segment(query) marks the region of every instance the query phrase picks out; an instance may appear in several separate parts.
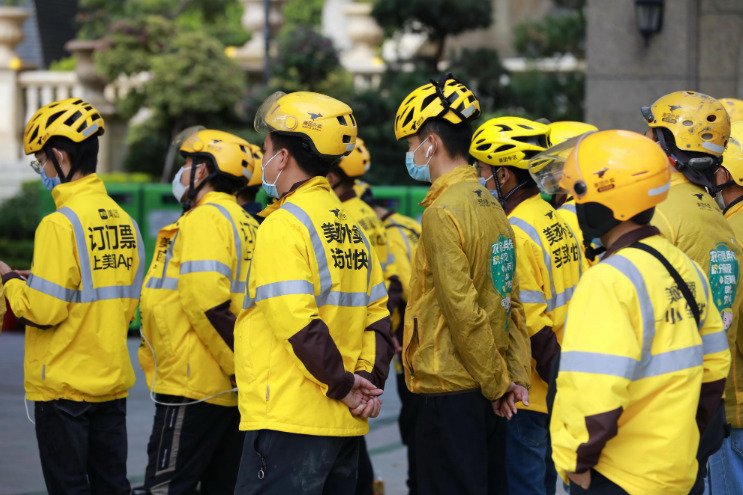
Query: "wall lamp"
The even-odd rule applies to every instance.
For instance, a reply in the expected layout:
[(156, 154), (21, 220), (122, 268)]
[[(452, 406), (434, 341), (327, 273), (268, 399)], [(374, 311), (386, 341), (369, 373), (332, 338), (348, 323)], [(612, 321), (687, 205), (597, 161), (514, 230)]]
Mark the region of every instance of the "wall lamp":
[(664, 0), (635, 0), (635, 14), (637, 26), (645, 41), (645, 46), (649, 46), (649, 39), (655, 34), (661, 31), (663, 23)]

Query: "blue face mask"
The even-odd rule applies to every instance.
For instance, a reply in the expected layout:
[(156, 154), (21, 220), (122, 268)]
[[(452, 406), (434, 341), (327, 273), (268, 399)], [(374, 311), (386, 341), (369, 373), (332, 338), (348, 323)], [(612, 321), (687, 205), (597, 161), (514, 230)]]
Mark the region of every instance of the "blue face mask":
[(269, 197), (278, 199), (279, 195), (277, 189), (276, 184), (283, 170), (279, 171), (274, 181), (270, 184), (265, 181), (265, 170), (269, 164), (280, 152), (279, 151), (265, 163), (262, 167), (262, 187), (263, 189)]
[(44, 171), (45, 162), (39, 169), (39, 173), (41, 177), (43, 185), (51, 192), (57, 185), (61, 184), (61, 180), (58, 176), (53, 178), (47, 177)]
[(415, 152), (429, 139), (427, 137), (415, 150), (406, 152), (405, 162), (408, 173), (414, 180), (431, 183), (431, 179), (429, 165), (432, 156), (428, 156), (431, 151), (430, 146), (427, 153), (428, 160), (425, 165), (418, 166), (415, 164), (414, 157)]

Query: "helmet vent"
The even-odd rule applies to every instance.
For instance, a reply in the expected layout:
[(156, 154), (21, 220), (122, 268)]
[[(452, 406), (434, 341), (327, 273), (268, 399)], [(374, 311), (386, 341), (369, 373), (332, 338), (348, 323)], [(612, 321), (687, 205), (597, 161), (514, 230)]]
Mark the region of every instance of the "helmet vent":
[(81, 132), (88, 127), (87, 122), (85, 121), (83, 121), (77, 129), (77, 132)]
[(702, 139), (706, 140), (710, 140), (713, 139), (713, 134), (708, 132), (701, 134)]
[[(249, 165), (247, 161), (243, 159), (241, 164), (243, 168), (247, 168)], [(242, 149), (242, 146), (241, 147)]]
[(82, 115), (80, 111), (77, 111), (76, 113), (71, 116), (65, 121), (65, 125), (72, 127), (72, 126)]
[(350, 114), (349, 116), (352, 123), (352, 126), (356, 126), (357, 124), (354, 116), (352, 115), (354, 114)]
[(496, 153), (501, 152), (507, 151), (513, 148), (515, 148), (515, 146), (510, 144), (506, 144), (501, 146), (495, 150)]
[[(239, 147), (242, 153), (247, 153), (247, 152), (246, 148), (242, 145), (239, 145)], [(244, 160), (243, 163), (245, 163)]]
[(410, 110), (403, 121), (402, 126), (403, 127), (407, 126), (412, 119), (413, 118), (413, 114), (414, 112), (412, 108)]
[(59, 118), (65, 113), (63, 110), (62, 112), (58, 112), (49, 117), (47, 121), (47, 126), (51, 125), (54, 122)]
[(482, 144), (476, 147), (477, 151), (485, 151), (489, 149), (490, 148), (490, 144), (488, 143), (484, 143), (486, 144)]
[(437, 97), (435, 93), (428, 96), (422, 101), (421, 105), (421, 109), (424, 109), (428, 107)]
[(716, 115), (712, 114), (712, 115), (707, 116), (707, 121), (712, 122), (714, 122), (716, 119)]
[(29, 141), (32, 141), (37, 137), (39, 129), (38, 126), (34, 127), (33, 132), (32, 131), (30, 138), (29, 136)]
[(693, 122), (689, 120), (685, 120), (684, 122), (683, 120), (683, 125), (688, 127), (693, 125)]
[(351, 139), (351, 136), (349, 135), (344, 135), (342, 139), (342, 142), (345, 143), (350, 143)]
[(102, 119), (101, 118), (101, 116), (97, 113), (95, 113), (91, 115), (91, 119), (94, 120)]
[(533, 130), (533, 127), (521, 124), (519, 124), (519, 128), (520, 126), (521, 128), (529, 130)]
[(337, 119), (340, 125), (345, 126), (347, 126), (348, 125), (346, 120), (344, 116), (337, 116)]

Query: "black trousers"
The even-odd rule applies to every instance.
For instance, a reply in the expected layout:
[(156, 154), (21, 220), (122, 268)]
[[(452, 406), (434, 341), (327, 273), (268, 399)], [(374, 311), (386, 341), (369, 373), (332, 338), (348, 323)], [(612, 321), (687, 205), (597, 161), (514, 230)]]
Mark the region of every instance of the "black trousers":
[(239, 474), (234, 495), (349, 495), (354, 493), (356, 488), (359, 448), (359, 437), (334, 437), (305, 435), (269, 430), (246, 431)]
[(508, 493), (505, 474), (505, 421), (493, 413), (491, 404), (478, 390), (459, 394), (440, 396), (423, 396), (415, 432), (418, 491), (427, 495), (450, 495), (456, 493), (471, 495), (491, 495)]
[(361, 436), (359, 440), (358, 471), (355, 495), (373, 495), (374, 470), (369, 456), (365, 440), (365, 437)]
[[(157, 404), (152, 432), (148, 445), (148, 463), (145, 475), (145, 489), (151, 494), (191, 494), (196, 492), (197, 483), (201, 482), (200, 493), (205, 495), (232, 493), (235, 486), (242, 448), (244, 433), (239, 431), (239, 412), (237, 407), (227, 407), (204, 403), (190, 405), (166, 406)], [(162, 402), (171, 403), (193, 402), (189, 398), (157, 394), (157, 399)]]
[(723, 439), (727, 436), (726, 431), (726, 426), (727, 422), (725, 412), (724, 401), (721, 400), (718, 408), (707, 426), (705, 432), (701, 435), (698, 450), (696, 457), (698, 462), (698, 471), (696, 481), (688, 495), (702, 495), (704, 492), (704, 480), (707, 475), (707, 463), (710, 456), (719, 450), (723, 443)]
[(408, 472), (407, 482), (408, 490), (408, 495), (418, 495), (415, 437), (415, 430), (420, 407), (424, 397), (409, 391), (405, 382), (404, 373), (396, 374), (397, 384), (397, 389), (401, 402), (401, 407), (398, 422), (402, 442), (407, 448)]
[(618, 485), (607, 478), (597, 471), (593, 469), (591, 471), (591, 482), (588, 489), (584, 489), (577, 485), (571, 483), (570, 488), (570, 494), (573, 495), (627, 495), (627, 492)]
[(36, 432), (44, 478), (48, 492), (52, 495), (97, 494), (129, 494), (130, 486), (126, 476), (127, 442), (126, 417), (126, 398), (97, 403), (58, 400), (35, 403)]

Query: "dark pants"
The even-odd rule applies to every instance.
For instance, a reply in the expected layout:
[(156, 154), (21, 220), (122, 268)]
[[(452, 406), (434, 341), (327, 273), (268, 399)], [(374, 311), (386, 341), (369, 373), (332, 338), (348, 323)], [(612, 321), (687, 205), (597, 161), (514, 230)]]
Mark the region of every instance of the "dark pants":
[(449, 495), (453, 494), (488, 495), (507, 493), (505, 474), (505, 422), (493, 413), (491, 404), (479, 391), (441, 396), (423, 396), (415, 434), (419, 493), (429, 495)]
[(359, 437), (334, 437), (305, 435), (269, 430), (246, 431), (240, 469), (234, 495), (340, 495), (353, 494), (356, 487), (359, 449)]
[(359, 438), (358, 472), (355, 495), (373, 495), (374, 471), (368, 452), (364, 436)]
[(51, 495), (98, 494), (129, 494), (130, 486), (126, 476), (127, 442), (126, 417), (126, 398), (96, 403), (59, 400), (35, 403), (35, 422), (42, 469), (48, 491)]
[(591, 482), (588, 489), (586, 490), (575, 484), (571, 483), (570, 488), (570, 495), (580, 495), (584, 494), (593, 495), (627, 495), (628, 493), (618, 485), (593, 469), (591, 471)]
[(718, 408), (713, 416), (710, 420), (705, 431), (701, 436), (697, 454), (696, 457), (698, 461), (698, 471), (696, 480), (689, 494), (692, 495), (700, 495), (704, 493), (704, 480), (707, 475), (707, 463), (710, 456), (719, 450), (726, 435), (726, 418), (724, 405), (724, 401), (721, 400)]
[[(244, 433), (239, 431), (240, 414), (237, 407), (225, 407), (202, 402), (197, 404), (176, 406), (156, 405), (153, 429), (148, 445), (148, 463), (145, 475), (145, 488), (151, 494), (195, 494), (197, 483), (201, 483), (201, 494), (221, 494), (234, 492), (242, 447)], [(158, 401), (169, 403), (192, 402), (189, 398), (157, 394)]]
[(397, 389), (401, 402), (401, 407), (398, 422), (402, 442), (407, 448), (408, 472), (407, 484), (408, 488), (408, 495), (418, 495), (418, 489), (416, 471), (415, 429), (419, 412), (423, 399), (421, 395), (413, 393), (409, 391), (405, 382), (404, 374), (401, 373), (396, 375), (397, 381)]

